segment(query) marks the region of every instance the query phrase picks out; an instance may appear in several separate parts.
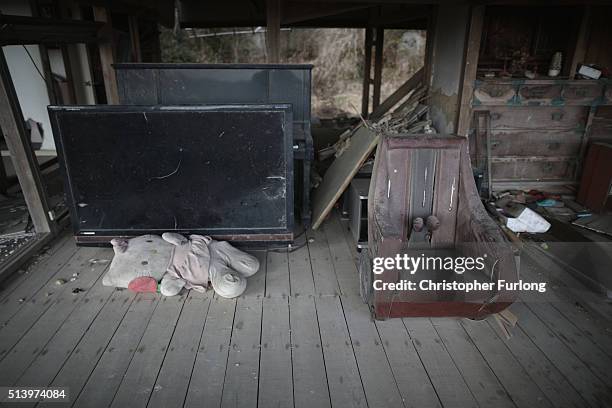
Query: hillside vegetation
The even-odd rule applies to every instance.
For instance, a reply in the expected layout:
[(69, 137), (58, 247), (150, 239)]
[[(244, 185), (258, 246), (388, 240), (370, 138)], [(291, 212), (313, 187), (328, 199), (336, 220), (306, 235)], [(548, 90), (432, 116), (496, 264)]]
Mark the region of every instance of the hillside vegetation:
[[(281, 31), (281, 55), (283, 63), (304, 63), (313, 64), (313, 115), (322, 118), (346, 115), (356, 116), (361, 108), (362, 81), (364, 61), (364, 29), (292, 29)], [(163, 62), (238, 63), (264, 63), (266, 59), (265, 34), (261, 29), (230, 28), (217, 30), (200, 29), (175, 31), (163, 28), (161, 34), (162, 58)], [(425, 45), (425, 34), (421, 31), (385, 30), (382, 99), (391, 93), (423, 64)]]

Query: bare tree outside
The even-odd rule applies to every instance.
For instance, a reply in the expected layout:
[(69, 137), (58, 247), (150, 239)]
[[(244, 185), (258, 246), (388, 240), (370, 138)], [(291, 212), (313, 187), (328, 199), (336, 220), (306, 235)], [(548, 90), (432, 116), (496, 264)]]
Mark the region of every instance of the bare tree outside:
[[(361, 102), (364, 59), (364, 29), (284, 29), (281, 33), (281, 60), (286, 63), (306, 63), (314, 65), (312, 103), (313, 115), (320, 118), (358, 115)], [(162, 28), (161, 36), (162, 56), (163, 62), (235, 63), (262, 63), (266, 62), (265, 28), (192, 29), (174, 30)], [(425, 32), (416, 30), (385, 30), (384, 46), (383, 77), (381, 95), (383, 100), (423, 65), (425, 46)]]

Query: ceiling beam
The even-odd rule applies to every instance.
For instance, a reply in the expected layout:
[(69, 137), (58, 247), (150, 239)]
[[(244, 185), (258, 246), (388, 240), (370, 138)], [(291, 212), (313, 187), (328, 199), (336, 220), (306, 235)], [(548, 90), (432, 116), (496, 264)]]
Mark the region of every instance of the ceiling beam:
[(98, 35), (101, 25), (94, 22), (78, 20), (56, 19), (23, 16), (5, 15), (0, 15), (0, 45), (15, 45), (38, 44), (52, 45), (76, 43), (89, 43), (98, 41)]
[(369, 4), (347, 3), (343, 4), (325, 3), (307, 3), (292, 1), (285, 3), (285, 5), (281, 21), (283, 25), (288, 25), (300, 22), (303, 22), (319, 18), (333, 16), (355, 10), (359, 10), (371, 7)]

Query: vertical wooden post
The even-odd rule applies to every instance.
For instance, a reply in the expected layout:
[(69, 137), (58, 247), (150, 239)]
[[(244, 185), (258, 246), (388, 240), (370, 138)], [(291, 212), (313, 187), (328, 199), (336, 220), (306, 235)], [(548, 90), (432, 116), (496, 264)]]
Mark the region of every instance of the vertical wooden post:
[[(63, 102), (70, 104), (77, 104), (76, 89), (76, 85), (74, 79), (72, 64), (70, 57), (70, 50), (68, 45), (63, 44), (60, 47), (64, 67), (66, 75), (66, 81), (68, 88), (69, 96), (70, 100)], [(65, 5), (58, 1), (55, 8), (54, 17), (60, 19), (71, 19), (72, 17), (67, 11)]]
[(369, 112), (370, 86), (372, 81), (371, 78), (372, 52), (373, 33), (371, 28), (366, 28), (365, 33), (364, 58), (363, 86), (362, 93), (362, 115), (364, 118), (368, 116)]
[(66, 75), (66, 81), (68, 88), (69, 96), (70, 100), (63, 102), (69, 104), (76, 104), (76, 93), (74, 79), (68, 46), (62, 45), (60, 49), (61, 51), (64, 67)]
[(107, 104), (118, 104), (119, 100), (115, 72), (111, 65), (114, 63), (114, 57), (112, 37), (112, 27), (109, 14), (105, 7), (97, 6), (93, 6), (93, 12), (95, 21), (103, 22), (106, 23), (104, 29), (106, 36), (105, 41), (99, 43), (100, 61), (103, 74)]
[(428, 19), (426, 33), (426, 39), (425, 54), (423, 70), (423, 83), (425, 86), (429, 86), (431, 82), (431, 65), (433, 58), (434, 40), (434, 36), (436, 20), (436, 16), (437, 10), (434, 6), (430, 6), (430, 13)]
[[(57, 104), (58, 102), (53, 82), (53, 77), (50, 62), (47, 46), (43, 44), (39, 44), (38, 46), (40, 54), (42, 67), (42, 72), (47, 90), (48, 97), (51, 104)], [(31, 0), (29, 1), (31, 12), (33, 17), (42, 17), (39, 4), (37, 0)]]
[(142, 62), (142, 58), (140, 42), (140, 35), (139, 31), (138, 18), (135, 16), (129, 16), (128, 19), (130, 37), (133, 56), (133, 62)]
[(585, 61), (584, 60), (586, 56), (588, 38), (590, 29), (590, 18), (591, 10), (589, 5), (585, 5), (584, 9), (575, 45), (572, 54), (568, 73), (569, 79), (574, 79), (577, 69), (578, 64)]
[(480, 5), (472, 8), (464, 62), (460, 104), (459, 115), (457, 125), (457, 134), (467, 138), (472, 118), (472, 109), (471, 105), (474, 87), (474, 83), (476, 79), (477, 69), (484, 18), (484, 6)]
[(280, 63), (280, 31), (281, 9), (280, 0), (266, 0), (266, 37), (267, 59), (267, 63)]
[(597, 112), (597, 106), (591, 106), (588, 113), (584, 131), (581, 137), (581, 142), (580, 149), (575, 166), (574, 173), (574, 180), (579, 181), (582, 174), (583, 165), (586, 158), (587, 148), (588, 147), (592, 130), (592, 124), (595, 116)]
[(372, 110), (374, 110), (380, 105), (381, 93), (382, 77), (383, 59), (384, 37), (384, 28), (378, 27), (375, 33), (375, 40), (374, 44), (375, 48), (374, 61), (373, 94), (373, 103)]
[(32, 220), (37, 233), (48, 233), (54, 231), (55, 224), (51, 223), (46, 195), (42, 183), (38, 165), (27, 134), (24, 124), (23, 116), (6, 61), (4, 54), (0, 47), (0, 125), (8, 148), (11, 154), (12, 161)]

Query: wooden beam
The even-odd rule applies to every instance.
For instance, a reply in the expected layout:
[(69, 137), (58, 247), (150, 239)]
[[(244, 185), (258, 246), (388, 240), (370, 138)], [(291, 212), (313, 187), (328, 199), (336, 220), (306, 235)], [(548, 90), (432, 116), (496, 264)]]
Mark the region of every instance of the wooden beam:
[(471, 105), (476, 77), (484, 17), (484, 5), (472, 6), (471, 18), (464, 61), (464, 68), (462, 83), (460, 106), (457, 128), (457, 135), (467, 137), (472, 117), (472, 109)]
[(12, 162), (19, 181), (24, 198), (37, 233), (48, 233), (54, 231), (54, 224), (50, 221), (46, 194), (43, 186), (37, 161), (34, 155), (28, 135), (25, 129), (23, 116), (6, 61), (4, 53), (0, 48), (0, 127), (11, 155)]
[(428, 88), (431, 83), (431, 75), (432, 73), (431, 68), (433, 57), (434, 36), (436, 20), (437, 9), (431, 6), (430, 12), (427, 23), (426, 36), (426, 42), (424, 63), (423, 72), (423, 82)]
[(282, 24), (285, 25), (312, 20), (320, 18), (332, 16), (352, 11), (371, 7), (370, 5), (364, 4), (349, 4), (351, 3), (340, 5), (326, 2), (314, 3), (305, 3), (292, 1), (286, 3), (286, 7), (283, 9)]
[(597, 106), (591, 106), (588, 113), (585, 125), (584, 131), (581, 136), (581, 140), (580, 149), (577, 159), (578, 159), (576, 166), (574, 170), (574, 179), (579, 182), (582, 174), (584, 162), (586, 158), (587, 148), (588, 147), (591, 135), (593, 121), (597, 112)]
[[(77, 104), (76, 89), (72, 67), (72, 63), (70, 59), (70, 50), (68, 44), (62, 44), (60, 47), (63, 63), (66, 75), (66, 81), (68, 88), (69, 97), (69, 101), (65, 101), (69, 104)], [(54, 9), (54, 13), (53, 17), (58, 18), (71, 18), (70, 14), (69, 14), (65, 8), (62, 8), (60, 3), (57, 3)]]
[(68, 86), (69, 96), (70, 100), (64, 102), (70, 104), (77, 104), (76, 96), (76, 92), (72, 67), (69, 50), (67, 45), (63, 45), (60, 47), (64, 66), (66, 74), (66, 82)]
[[(50, 104), (54, 105), (58, 103), (58, 98), (55, 91), (54, 82), (53, 76), (51, 68), (49, 55), (47, 46), (43, 44), (38, 45), (42, 65), (42, 69), (45, 83)], [(37, 0), (30, 0), (30, 6), (33, 17), (42, 17), (41, 15), (39, 3)]]
[(585, 5), (574, 49), (572, 55), (569, 71), (569, 78), (572, 79), (575, 77), (578, 65), (580, 63), (584, 62), (588, 45), (588, 39), (590, 32), (590, 19), (591, 9), (590, 5)]
[(55, 19), (25, 16), (5, 15), (0, 14), (0, 26), (3, 28), (0, 31), (0, 45), (12, 45), (43, 44), (52, 45), (82, 43), (90, 43), (98, 41), (98, 31), (101, 26), (93, 22), (62, 19)]
[(280, 63), (280, 33), (281, 7), (280, 0), (266, 0), (266, 36), (267, 58), (268, 63)]
[(371, 78), (372, 52), (373, 28), (365, 28), (364, 64), (363, 81), (362, 96), (362, 111), (361, 113), (363, 117), (367, 117), (369, 113), (369, 106)]
[(131, 44), (133, 62), (142, 62), (142, 56), (140, 44), (140, 35), (138, 22), (138, 18), (135, 16), (129, 16), (128, 19), (129, 29)]
[(372, 110), (376, 109), (380, 104), (381, 93), (382, 79), (383, 57), (384, 39), (384, 29), (379, 27), (375, 32), (375, 40), (374, 47), (375, 45), (374, 66), (373, 91), (373, 103)]
[(372, 120), (376, 120), (380, 118), (404, 98), (409, 92), (417, 87), (424, 79), (424, 68), (421, 68), (416, 72), (377, 107), (373, 111), (368, 117)]
[(112, 24), (110, 20), (110, 15), (105, 7), (97, 6), (93, 6), (94, 19), (99, 22), (105, 23), (104, 29), (103, 29), (106, 34), (105, 40), (99, 44), (100, 59), (104, 82), (107, 104), (118, 104), (119, 102), (118, 92), (115, 71), (112, 66), (114, 62), (114, 49), (112, 35)]

